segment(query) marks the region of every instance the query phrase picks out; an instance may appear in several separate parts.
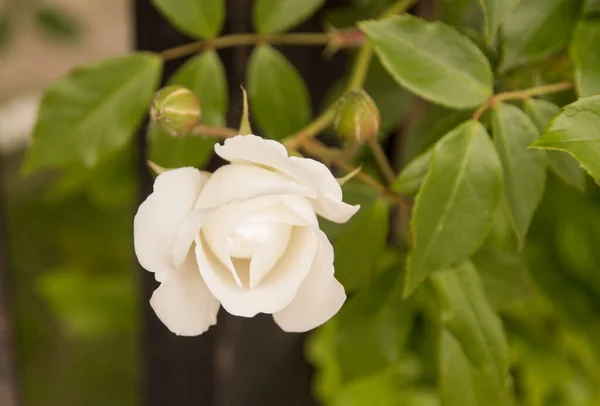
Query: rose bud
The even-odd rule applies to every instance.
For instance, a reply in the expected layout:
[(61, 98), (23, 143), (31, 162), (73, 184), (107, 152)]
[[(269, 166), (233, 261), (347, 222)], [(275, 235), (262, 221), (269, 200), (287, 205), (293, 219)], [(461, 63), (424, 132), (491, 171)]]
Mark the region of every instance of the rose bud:
[(380, 115), (376, 105), (372, 98), (362, 89), (353, 89), (346, 94), (341, 101), (336, 113), (335, 126), (337, 132), (343, 139), (350, 140), (360, 143), (364, 142), (377, 136), (380, 123)]
[(201, 116), (201, 110), (200, 103), (196, 95), (190, 90), (182, 86), (168, 86), (156, 92), (151, 107), (151, 118), (155, 122), (168, 134), (172, 136), (178, 136), (186, 134), (190, 132), (192, 128), (199, 124)]

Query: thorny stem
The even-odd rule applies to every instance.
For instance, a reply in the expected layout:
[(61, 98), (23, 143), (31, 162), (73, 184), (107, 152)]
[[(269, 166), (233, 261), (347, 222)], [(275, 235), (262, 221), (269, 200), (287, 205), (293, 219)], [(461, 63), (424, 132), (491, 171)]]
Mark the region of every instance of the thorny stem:
[(532, 97), (561, 92), (573, 88), (573, 84), (569, 82), (561, 82), (553, 84), (540, 86), (523, 90), (506, 92), (492, 96), (475, 111), (472, 118), (475, 121), (479, 121), (481, 117), (485, 112), (485, 111), (499, 102), (514, 100), (524, 100)]
[(238, 46), (262, 44), (285, 45), (294, 45), (315, 46), (330, 45), (338, 48), (345, 47), (351, 47), (361, 45), (364, 40), (364, 34), (357, 29), (348, 29), (346, 30), (336, 31), (329, 33), (295, 33), (266, 35), (251, 33), (236, 34), (214, 38), (187, 44), (166, 50), (159, 54), (166, 61), (175, 59), (210, 49), (219, 49)]

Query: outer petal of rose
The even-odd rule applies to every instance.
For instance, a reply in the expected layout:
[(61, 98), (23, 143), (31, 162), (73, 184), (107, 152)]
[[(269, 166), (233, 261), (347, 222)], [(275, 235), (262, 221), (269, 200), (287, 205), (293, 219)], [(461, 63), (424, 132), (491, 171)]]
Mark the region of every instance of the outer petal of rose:
[(211, 326), (215, 324), (218, 310), (220, 306), (218, 301), (208, 289), (199, 272), (193, 253), (191, 252), (183, 264), (165, 281), (154, 292), (150, 300), (150, 304), (159, 318), (169, 330), (178, 335), (185, 336), (195, 336), (204, 333)]
[[(254, 135), (239, 135), (224, 141), (223, 145), (215, 145), (215, 152), (224, 159), (234, 163), (246, 164), (250, 163), (268, 167), (283, 173), (301, 184), (312, 188), (319, 195), (315, 200), (315, 209), (318, 214), (332, 221), (342, 222), (351, 217), (350, 211), (342, 201), (342, 192), (341, 187), (329, 169), (321, 163), (310, 158), (288, 157), (284, 144), (271, 140), (266, 140)], [(344, 215), (336, 215), (336, 210), (344, 211)], [(355, 213), (360, 206), (355, 206)]]
[(157, 177), (154, 184), (154, 191), (140, 206), (134, 219), (134, 246), (137, 257), (141, 265), (149, 271), (154, 272), (157, 280), (162, 281), (175, 269), (172, 259), (173, 244), (181, 221), (193, 208), (194, 203), (207, 180), (208, 176), (193, 168), (186, 167), (164, 172)]
[(286, 332), (304, 332), (322, 325), (338, 312), (347, 298), (343, 286), (334, 278), (333, 254), (333, 248), (323, 233), (319, 231), (319, 247), (310, 271), (292, 302), (282, 310), (273, 315), (277, 324)]
[(287, 250), (275, 266), (254, 289), (238, 286), (230, 273), (211, 251), (202, 235), (196, 241), (196, 255), (201, 274), (210, 290), (230, 314), (246, 317), (252, 317), (259, 313), (271, 313), (278, 312), (289, 304), (295, 296), (302, 282), (311, 268), (317, 248), (317, 239), (312, 227), (296, 227), (292, 234)]
[(315, 211), (325, 218), (336, 223), (345, 223), (360, 209), (360, 205), (350, 205), (335, 199), (330, 196), (326, 195), (314, 202)]
[(176, 233), (173, 244), (172, 255), (173, 265), (176, 267), (180, 266), (186, 258), (191, 246), (199, 232), (206, 219), (211, 212), (207, 210), (195, 210), (188, 213), (182, 220)]
[(251, 165), (229, 164), (217, 169), (206, 184), (199, 196), (195, 206), (196, 210), (222, 206), (231, 202), (249, 200), (260, 196), (277, 195), (298, 195), (316, 198), (316, 192), (309, 187), (301, 184), (281, 174), (262, 167)]

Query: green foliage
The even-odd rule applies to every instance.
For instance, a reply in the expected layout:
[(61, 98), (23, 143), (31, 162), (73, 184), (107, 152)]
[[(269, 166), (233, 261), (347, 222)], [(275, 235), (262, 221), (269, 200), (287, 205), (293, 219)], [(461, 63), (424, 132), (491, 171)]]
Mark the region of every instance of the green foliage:
[(255, 28), (259, 33), (266, 34), (271, 34), (286, 31), (293, 28), (313, 14), (324, 4), (325, 0), (257, 0), (254, 5), (253, 12), (253, 20)]
[(600, 42), (600, 20), (582, 20), (578, 24), (573, 35), (570, 49), (572, 58), (575, 65), (575, 80), (578, 94), (582, 97), (594, 95), (600, 93), (600, 51), (595, 47), (588, 46)]
[(420, 188), (426, 175), (429, 170), (433, 153), (433, 149), (429, 149), (411, 161), (399, 174), (392, 186), (392, 190), (402, 194), (411, 195), (416, 195)]
[(600, 124), (600, 96), (591, 96), (579, 100), (563, 108), (562, 112), (554, 119), (540, 137), (531, 145), (534, 147), (560, 150), (568, 152), (578, 160), (583, 168), (596, 180), (600, 180), (600, 161), (598, 161), (596, 149), (600, 135), (596, 130)]
[(255, 48), (250, 58), (247, 76), (248, 92), (250, 104), (256, 120), (258, 124), (268, 138), (280, 139), (300, 129), (310, 121), (311, 110), (308, 92), (301, 76), (291, 63), (278, 51), (266, 44)]
[[(500, 201), (502, 190), (501, 164), (493, 144), (484, 128), (478, 122), (468, 121), (448, 133), (435, 147), (431, 161), (431, 166), (416, 200), (411, 221), (414, 247), (408, 258), (405, 294), (410, 294), (431, 272), (458, 264), (476, 251), (482, 244), (492, 225), (492, 216)], [(464, 233), (466, 227), (470, 232)]]
[(495, 145), (502, 163), (504, 184), (504, 194), (519, 241), (520, 246), (524, 244), (527, 231), (534, 213), (542, 197), (546, 178), (547, 157), (544, 151), (528, 150), (528, 146), (538, 137), (538, 131), (535, 125), (524, 112), (511, 105), (501, 103), (494, 107), (493, 118), (493, 135)]
[(64, 78), (57, 81), (46, 91), (43, 98), (24, 169), (28, 172), (50, 167), (64, 167), (74, 164), (81, 164), (92, 168), (102, 159), (127, 145), (147, 109), (161, 71), (161, 61), (156, 55), (145, 53), (136, 53), (76, 69)]
[(516, 304), (532, 296), (533, 291), (527, 265), (525, 261), (520, 255), (501, 248), (489, 245), (483, 247), (474, 254), (472, 258), (472, 263), (479, 273), (484, 290), (489, 303), (494, 310), (503, 310), (511, 308)]
[(440, 342), (440, 392), (443, 406), (463, 405), (474, 406), (484, 405), (507, 406), (512, 404), (508, 383), (508, 373), (509, 363), (506, 338), (503, 331), (501, 322), (488, 303), (476, 270), (470, 262), (466, 262), (455, 269), (438, 273), (431, 279), (440, 299), (444, 326), (442, 330)]
[(373, 388), (383, 386), (387, 392), (380, 393), (375, 401), (382, 405), (392, 405), (404, 392), (399, 385), (404, 385), (418, 372), (414, 361), (403, 352), (410, 334), (415, 303), (401, 300), (401, 278), (398, 270), (401, 264), (393, 255), (383, 256), (379, 264), (380, 276), (365, 286), (357, 295), (350, 299), (341, 311), (312, 338), (308, 350), (309, 359), (323, 367), (316, 381), (318, 395), (326, 404), (339, 405), (351, 402), (350, 398), (358, 397), (352, 404), (368, 404), (368, 395)]
[[(575, 159), (569, 155), (558, 151), (548, 150), (547, 153), (550, 167), (558, 177), (568, 184), (582, 191), (585, 186), (585, 174)], [(525, 110), (532, 120), (537, 126), (539, 131), (543, 132), (551, 119), (560, 113), (560, 108), (552, 103), (542, 100), (527, 100), (525, 103)]]
[[(228, 86), (223, 65), (215, 51), (208, 51), (189, 59), (170, 79), (168, 83), (185, 86), (196, 94), (200, 102), (202, 114), (201, 123), (211, 126), (224, 126), (228, 105)], [(148, 131), (149, 149), (149, 159), (157, 164), (166, 168), (172, 168), (184, 166), (205, 166), (212, 155), (215, 140), (198, 134), (175, 137), (169, 136), (156, 126), (151, 126)]]
[[(366, 33), (383, 65), (399, 84), (423, 98), (449, 107), (462, 108), (475, 107), (492, 94), (492, 75), (490, 67), (484, 55), (471, 41), (448, 26), (440, 23), (430, 23), (414, 17), (401, 16), (379, 21), (371, 21), (360, 24), (361, 29)], [(430, 76), (436, 76), (436, 81), (430, 80)]]
[(152, 3), (170, 22), (184, 33), (190, 36), (200, 38), (211, 38), (217, 35), (221, 31), (225, 18), (225, 0), (152, 0)]
[(499, 27), (506, 19), (519, 3), (522, 0), (479, 0), (484, 14), (485, 22), (485, 35), (488, 42), (491, 42), (494, 38)]
[(389, 214), (388, 203), (383, 200), (377, 200), (374, 204), (362, 210), (350, 221), (341, 234), (337, 236), (334, 245), (337, 259), (336, 264), (336, 275), (345, 288), (351, 291), (361, 287), (373, 277), (375, 263), (384, 251), (386, 246), (386, 238), (388, 230)]
[(540, 60), (560, 50), (567, 44), (580, 12), (582, 0), (522, 0), (506, 21), (503, 27), (503, 35), (504, 57), (502, 69), (506, 70), (535, 61)]

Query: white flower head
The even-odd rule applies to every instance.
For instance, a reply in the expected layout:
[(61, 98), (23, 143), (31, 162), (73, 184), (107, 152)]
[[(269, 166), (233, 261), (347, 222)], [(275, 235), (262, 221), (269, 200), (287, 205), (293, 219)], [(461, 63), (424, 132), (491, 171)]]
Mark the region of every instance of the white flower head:
[(215, 146), (216, 153), (230, 163), (210, 174), (188, 167), (166, 171), (157, 177), (153, 192), (139, 208), (134, 221), (134, 235), (135, 251), (141, 265), (153, 274), (161, 284), (152, 296), (150, 302), (157, 315), (173, 333), (187, 336), (200, 335), (216, 322), (216, 315), (221, 304), (232, 315), (252, 317), (259, 313), (273, 314), (274, 320), (284, 331), (303, 332), (321, 325), (338, 312), (346, 298), (343, 286), (334, 277), (333, 248), (318, 224), (317, 215), (338, 223), (346, 223), (360, 208), (343, 203), (341, 187), (327, 167), (316, 160), (288, 156), (283, 144), (251, 135), (239, 135)]

